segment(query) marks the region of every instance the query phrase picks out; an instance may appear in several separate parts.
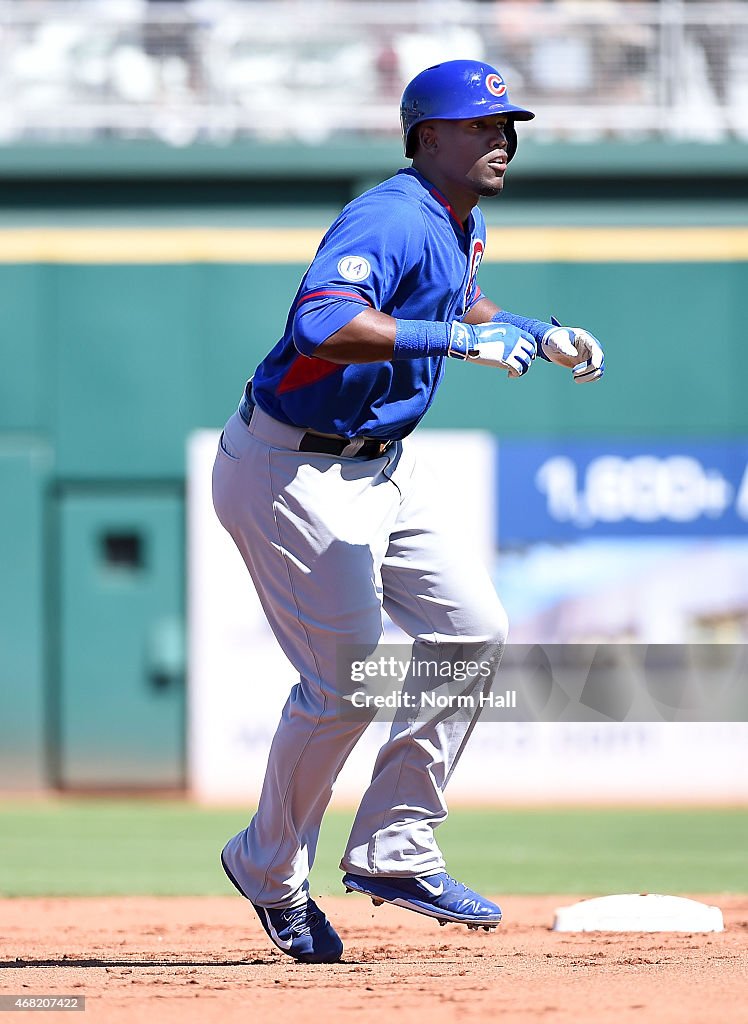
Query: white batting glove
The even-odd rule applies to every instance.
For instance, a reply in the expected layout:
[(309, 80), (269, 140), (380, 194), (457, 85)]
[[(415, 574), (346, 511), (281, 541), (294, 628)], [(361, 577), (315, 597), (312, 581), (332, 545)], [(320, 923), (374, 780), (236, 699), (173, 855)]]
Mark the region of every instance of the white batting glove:
[(553, 318), (553, 327), (547, 331), (541, 340), (540, 346), (542, 354), (546, 359), (559, 365), (572, 369), (574, 381), (580, 383), (592, 382), (600, 379), (604, 375), (605, 366), (603, 350), (596, 338), (584, 329), (563, 327)]
[(451, 324), (448, 353), (450, 357), (495, 367), (507, 369), (509, 378), (518, 378), (528, 371), (537, 351), (537, 343), (532, 336), (509, 324), (499, 324), (491, 322), (477, 325), (470, 325), (457, 321)]

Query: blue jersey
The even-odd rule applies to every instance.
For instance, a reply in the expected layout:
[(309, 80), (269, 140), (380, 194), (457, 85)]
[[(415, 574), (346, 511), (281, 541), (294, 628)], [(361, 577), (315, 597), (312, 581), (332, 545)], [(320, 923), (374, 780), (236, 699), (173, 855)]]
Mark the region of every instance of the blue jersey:
[(283, 336), (256, 370), (253, 380), (253, 398), (264, 411), (282, 422), (344, 437), (403, 438), (413, 430), (432, 402), (444, 372), (444, 356), (344, 365), (299, 350), (294, 340), (294, 320), (308, 310), (321, 330), (320, 341), (332, 335), (368, 305), (399, 319), (447, 322), (461, 319), (481, 296), (475, 277), (485, 248), (485, 222), (477, 206), (463, 227), (444, 196), (415, 170), (405, 169), (351, 202), (327, 231), (294, 299)]

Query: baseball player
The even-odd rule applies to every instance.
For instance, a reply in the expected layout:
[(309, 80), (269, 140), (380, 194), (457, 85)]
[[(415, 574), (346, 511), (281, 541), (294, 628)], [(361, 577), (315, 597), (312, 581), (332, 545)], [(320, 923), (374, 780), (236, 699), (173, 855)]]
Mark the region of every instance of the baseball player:
[[(535, 355), (571, 369), (575, 382), (595, 381), (603, 374), (603, 351), (590, 333), (508, 313), (482, 294), (476, 279), (487, 237), (478, 199), (499, 194), (517, 146), (516, 122), (533, 119), (533, 113), (510, 102), (506, 84), (497, 69), (478, 61), (443, 62), (420, 73), (406, 88), (400, 105), (405, 153), (413, 164), (351, 202), (327, 231), (291, 305), (283, 336), (256, 369), (236, 412), (223, 429), (214, 469), (213, 492), (216, 512), (244, 558), (274, 633), (300, 677), (288, 698), (271, 747), (258, 809), (248, 827), (228, 841), (221, 855), (224, 869), (240, 893), (250, 900), (274, 945), (302, 962), (336, 962), (344, 950), (339, 936), (309, 894), (307, 880), (333, 782), (368, 721), (341, 715), (336, 657), (343, 644), (373, 652), (382, 637), (382, 609), (414, 640), (413, 657), (488, 658), (496, 665), (507, 636), (507, 618), (486, 570), (443, 520), (437, 490), (410, 450), (408, 437), (432, 404), (450, 358), (470, 364), (467, 373), (504, 371), (514, 380), (527, 372)], [(443, 792), (479, 712), (462, 709), (415, 721), (396, 716), (360, 804), (341, 863), (345, 888), (440, 920), (493, 929), (501, 920), (500, 907), (450, 877), (433, 831), (448, 815)], [(421, 683), (412, 678), (405, 683), (415, 693)], [(477, 677), (462, 687), (482, 686)]]

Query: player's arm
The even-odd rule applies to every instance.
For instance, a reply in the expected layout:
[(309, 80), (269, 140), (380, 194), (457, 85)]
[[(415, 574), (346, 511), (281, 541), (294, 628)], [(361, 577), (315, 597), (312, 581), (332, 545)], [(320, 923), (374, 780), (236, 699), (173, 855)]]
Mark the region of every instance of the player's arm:
[[(356, 312), (350, 321), (314, 347), (314, 355), (332, 362), (344, 364), (379, 362), (392, 360), (396, 338), (397, 322), (394, 318), (375, 309), (363, 307), (360, 312)], [(299, 332), (295, 321), (294, 337), (298, 348), (300, 338), (305, 332), (306, 324)], [(304, 341), (314, 343), (314, 338), (304, 337)]]
[(422, 211), (402, 202), (385, 206), (366, 197), (350, 205), (327, 233), (306, 276), (292, 319), (294, 345), (304, 355), (342, 364), (408, 360), (446, 356), (506, 369), (513, 378), (524, 375), (536, 353), (536, 342), (526, 331), (509, 324), (470, 325), (459, 321), (445, 322), (403, 319), (382, 313), (408, 274), (417, 269), (423, 257), (426, 234)]
[(451, 322), (419, 321), (394, 318), (375, 309), (353, 304), (351, 319), (329, 335), (321, 337), (319, 331), (319, 318), (314, 316), (315, 307), (307, 308), (294, 317), (294, 339), (296, 346), (303, 354), (338, 363), (368, 363), (445, 356), (508, 370), (510, 377), (518, 377), (527, 372), (536, 353), (536, 342), (530, 335), (513, 325), (489, 323), (474, 326), (458, 321)]
[(473, 325), (484, 323), (491, 321), (495, 314), (501, 311), (499, 306), (483, 295), (467, 312), (463, 317), (463, 322)]
[(501, 309), (483, 295), (464, 316), (463, 322), (474, 325), (489, 322), (511, 324), (531, 334), (536, 341), (538, 353), (543, 359), (572, 370), (575, 383), (592, 382), (601, 379), (605, 369), (604, 354), (600, 343), (592, 334), (581, 328), (562, 327), (554, 317), (550, 323), (515, 315)]

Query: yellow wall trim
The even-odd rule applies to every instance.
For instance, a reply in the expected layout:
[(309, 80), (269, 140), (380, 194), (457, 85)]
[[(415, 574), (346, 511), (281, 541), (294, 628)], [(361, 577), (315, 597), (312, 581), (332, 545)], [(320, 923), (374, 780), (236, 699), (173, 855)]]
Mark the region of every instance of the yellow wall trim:
[[(120, 228), (77, 227), (73, 228), (28, 228), (0, 229), (0, 263), (161, 263), (309, 263), (313, 257), (325, 228), (214, 228), (210, 227)], [(553, 227), (503, 228), (496, 226), (489, 228), (486, 262), (695, 262), (748, 260), (748, 227)]]

